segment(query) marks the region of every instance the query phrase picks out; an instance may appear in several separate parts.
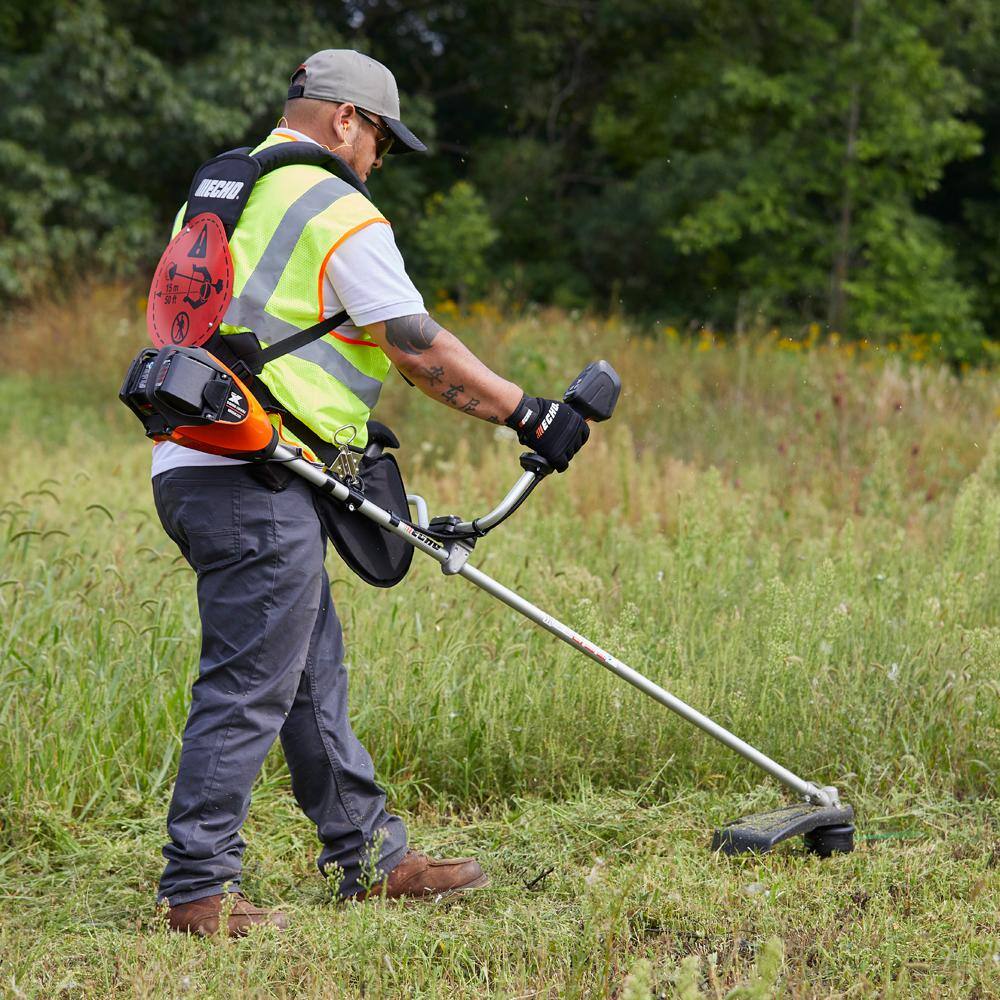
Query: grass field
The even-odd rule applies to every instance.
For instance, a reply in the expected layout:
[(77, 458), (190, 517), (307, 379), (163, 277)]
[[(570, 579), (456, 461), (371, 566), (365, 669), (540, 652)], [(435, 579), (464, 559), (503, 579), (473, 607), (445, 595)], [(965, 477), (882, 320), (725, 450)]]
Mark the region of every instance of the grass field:
[[(295, 920), (290, 932), (216, 943), (170, 937), (158, 927), (153, 901), (165, 815), (199, 642), (193, 576), (157, 525), (148, 489), (148, 447), (115, 395), (123, 366), (143, 340), (140, 306), (123, 291), (99, 288), (88, 299), (15, 319), (0, 334), (0, 992), (8, 997), (649, 997), (1000, 997), (1000, 389), (995, 374), (912, 364), (895, 353), (819, 344), (792, 351), (773, 341), (689, 342), (607, 321), (542, 312), (506, 323), (489, 308), (451, 323), (484, 358), (535, 392), (556, 394), (587, 360), (604, 355), (621, 371), (626, 387), (614, 422), (600, 426), (567, 475), (547, 481), (514, 520), (478, 547), (474, 561), (804, 776), (837, 786), (859, 813), (856, 853), (821, 862), (793, 842), (760, 859), (721, 859), (707, 850), (712, 825), (786, 800), (781, 788), (670, 714), (467, 585), (418, 558), (406, 584), (386, 593), (365, 588), (330, 558), (335, 596), (348, 638), (354, 722), (414, 840), (432, 852), (474, 852), (493, 876), (493, 887), (449, 906), (337, 905), (314, 867), (315, 835), (294, 804), (279, 751), (267, 761), (250, 814), (245, 888), (255, 901), (283, 906)], [(487, 426), (450, 416), (392, 377), (379, 413), (401, 436), (403, 472), (436, 512), (481, 513), (516, 479), (518, 447)]]

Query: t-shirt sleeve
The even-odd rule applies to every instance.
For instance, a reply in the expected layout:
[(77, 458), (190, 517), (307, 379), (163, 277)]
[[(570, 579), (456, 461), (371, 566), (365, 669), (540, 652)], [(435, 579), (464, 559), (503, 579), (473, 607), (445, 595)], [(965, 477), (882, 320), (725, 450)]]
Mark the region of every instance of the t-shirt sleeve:
[(390, 226), (381, 222), (368, 225), (351, 235), (331, 254), (324, 279), (357, 328), (403, 316), (426, 312), (422, 297), (408, 275)]

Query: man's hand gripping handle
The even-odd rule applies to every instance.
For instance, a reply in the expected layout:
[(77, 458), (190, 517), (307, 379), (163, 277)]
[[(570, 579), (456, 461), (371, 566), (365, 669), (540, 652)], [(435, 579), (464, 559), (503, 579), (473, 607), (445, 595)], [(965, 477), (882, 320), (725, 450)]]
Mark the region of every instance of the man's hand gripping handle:
[(564, 472), (575, 454), (589, 438), (588, 419), (598, 422), (610, 419), (621, 391), (621, 379), (608, 362), (599, 360), (588, 365), (567, 389), (562, 402), (541, 397), (523, 396), (517, 407), (504, 423), (517, 432), (519, 442), (532, 449), (532, 454), (522, 456), (522, 467), (542, 476), (553, 470)]

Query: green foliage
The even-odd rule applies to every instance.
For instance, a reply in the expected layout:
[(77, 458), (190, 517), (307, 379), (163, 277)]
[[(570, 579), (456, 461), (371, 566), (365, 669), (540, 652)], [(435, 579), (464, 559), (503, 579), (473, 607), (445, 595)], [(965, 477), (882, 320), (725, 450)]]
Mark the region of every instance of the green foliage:
[(53, 3), (50, 26), (32, 49), (8, 51), (0, 63), (0, 84), (6, 97), (0, 112), (0, 294), (8, 298), (35, 295), (54, 282), (132, 273), (156, 259), (197, 162), (262, 134), (279, 116), (287, 77), (320, 35), (332, 44), (337, 40), (302, 6), (258, 9), (251, 18), (241, 12), (242, 5), (230, 2), (185, 11), (180, 25), (176, 5), (154, 2), (140, 5), (101, 0)]
[(845, 286), (851, 301), (855, 327), (871, 338), (885, 340), (902, 329), (941, 334), (943, 355), (957, 362), (978, 363), (985, 361), (982, 324), (976, 317), (976, 298), (973, 290), (959, 281), (954, 253), (947, 243), (941, 223), (917, 214), (909, 207), (880, 204), (872, 207), (864, 226), (865, 247), (862, 252), (859, 277), (847, 279)]
[[(280, 115), (286, 77), (307, 53), (322, 46), (351, 45), (384, 60), (399, 76), (405, 118), (434, 145), (434, 157), (391, 157), (371, 187), (429, 294), (476, 295), (493, 280), (514, 300), (626, 310), (676, 324), (732, 329), (817, 323), (846, 335), (880, 340), (907, 331), (941, 334), (942, 351), (955, 363), (978, 363), (996, 355), (983, 342), (1000, 330), (1000, 167), (1000, 14), (993, 0), (851, 0), (847, 3), (640, 0), (571, 4), (428, 3), (404, 11), (395, 0), (324, 5), (221, 2), (183, 11), (161, 0), (138, 5), (119, 0), (17, 2), (0, 12), (0, 221), (0, 298), (9, 301), (105, 273), (149, 273), (196, 163), (221, 149), (258, 140)], [(490, 212), (488, 225), (480, 203), (455, 184), (470, 181)], [(450, 224), (459, 225), (461, 245), (443, 238)]]
[(699, 986), (701, 961), (697, 955), (689, 955), (682, 960), (674, 976), (673, 983), (677, 1000), (699, 1000), (702, 996)]
[(652, 968), (650, 962), (645, 959), (641, 959), (634, 966), (624, 982), (621, 995), (622, 1000), (652, 1000)]
[(412, 238), (413, 260), (417, 274), (422, 278), (427, 291), (441, 298), (447, 295), (465, 303), (485, 291), (489, 273), (486, 261), (486, 251), (498, 239), (486, 204), (470, 182), (459, 181), (446, 193), (434, 193), (427, 201), (424, 216), (416, 225)]
[(119, 162), (123, 173), (136, 166), (134, 157), (142, 135), (141, 120), (128, 113), (130, 101), (146, 105), (166, 90), (166, 78), (157, 63), (132, 50), (131, 40), (123, 27), (111, 25), (103, 9), (91, 3), (60, 11), (43, 52), (2, 62), (0, 84), (9, 96), (0, 110), (0, 175), (4, 177), (0, 229), (5, 236), (0, 254), (0, 288), (8, 296), (23, 296), (39, 290), (55, 269), (57, 273), (127, 267), (136, 249), (149, 245), (155, 204), (148, 195), (115, 182), (108, 171), (86, 170), (87, 161)]
[[(940, 229), (913, 211), (913, 202), (938, 185), (946, 163), (977, 153), (980, 129), (958, 118), (968, 105), (971, 89), (905, 16), (881, 0), (856, 0), (856, 24), (849, 4), (818, 14), (798, 3), (764, 13), (726, 5), (720, 18), (693, 18), (690, 35), (647, 73), (622, 74), (595, 118), (594, 137), (609, 154), (628, 156), (654, 135), (670, 197), (661, 200), (657, 226), (682, 254), (706, 263), (704, 319), (740, 327), (752, 319), (798, 321), (820, 318), (871, 336), (902, 327), (927, 332), (944, 329), (981, 335), (970, 294), (958, 284)], [(837, 314), (831, 297), (839, 261), (849, 307)], [(739, 49), (728, 44), (738, 36), (747, 40)]]
[[(758, 955), (748, 981), (734, 987), (725, 993), (725, 1000), (776, 1000), (784, 994), (779, 984), (784, 958), (784, 949), (781, 939), (771, 938), (765, 942)], [(713, 954), (709, 960), (709, 978), (715, 989), (703, 992), (701, 988), (702, 972), (702, 961), (698, 955), (692, 954), (683, 959), (671, 978), (676, 1000), (702, 1000), (706, 997), (722, 995), (718, 988), (718, 979), (716, 973), (717, 956)], [(638, 963), (637, 968), (639, 977), (636, 981), (645, 992), (633, 992), (633, 996), (642, 1000), (652, 1000), (652, 994), (648, 986), (648, 965), (643, 969), (643, 963)], [(629, 997), (629, 986), (627, 981), (623, 997)]]
[(738, 986), (726, 994), (726, 1000), (776, 1000), (784, 992), (778, 987), (784, 958), (784, 948), (780, 939), (772, 938), (765, 942), (757, 959), (750, 982), (744, 986)]

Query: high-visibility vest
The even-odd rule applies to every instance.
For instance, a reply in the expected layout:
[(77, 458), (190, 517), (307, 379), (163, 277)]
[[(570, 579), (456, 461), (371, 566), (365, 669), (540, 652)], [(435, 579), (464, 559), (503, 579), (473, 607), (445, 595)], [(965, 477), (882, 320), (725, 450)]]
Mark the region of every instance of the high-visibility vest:
[[(255, 185), (229, 242), (233, 261), (233, 296), (220, 327), (222, 336), (251, 330), (266, 348), (324, 319), (324, 275), (331, 255), (346, 238), (370, 224), (387, 224), (387, 220), (361, 192), (321, 167), (295, 163), (265, 175)], [(353, 446), (363, 448), (367, 442), (366, 424), (391, 364), (381, 347), (362, 331), (350, 338), (335, 331), (304, 347), (267, 363), (259, 376), (277, 402), (327, 442), (341, 442), (350, 432), (337, 436), (341, 428), (354, 427)], [(271, 416), (284, 440), (304, 445), (275, 415)], [(272, 134), (253, 151), (291, 140)], [(179, 231), (183, 208), (173, 231)]]

